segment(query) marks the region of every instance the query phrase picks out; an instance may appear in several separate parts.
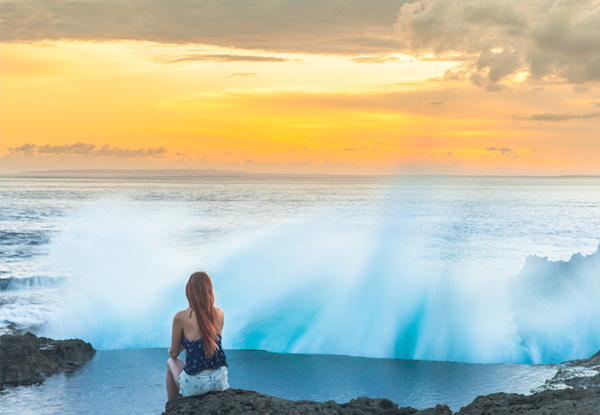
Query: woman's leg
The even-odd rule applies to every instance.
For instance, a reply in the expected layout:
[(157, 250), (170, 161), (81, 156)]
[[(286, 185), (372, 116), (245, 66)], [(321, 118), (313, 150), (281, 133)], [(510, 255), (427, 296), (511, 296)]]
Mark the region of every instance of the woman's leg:
[(178, 358), (175, 359), (169, 358), (167, 365), (166, 381), (167, 395), (169, 399), (179, 394), (179, 385), (177, 380), (179, 375), (182, 371), (184, 366), (184, 362)]

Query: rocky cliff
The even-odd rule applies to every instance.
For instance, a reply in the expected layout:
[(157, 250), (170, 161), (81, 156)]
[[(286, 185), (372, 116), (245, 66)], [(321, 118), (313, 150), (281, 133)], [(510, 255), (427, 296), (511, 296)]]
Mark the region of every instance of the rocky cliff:
[(43, 337), (38, 337), (29, 332), (23, 335), (0, 335), (0, 386), (10, 386), (22, 384), (28, 384), (41, 382), (47, 377), (58, 372), (74, 368), (93, 358), (96, 352), (90, 344), (80, 340), (54, 340)]

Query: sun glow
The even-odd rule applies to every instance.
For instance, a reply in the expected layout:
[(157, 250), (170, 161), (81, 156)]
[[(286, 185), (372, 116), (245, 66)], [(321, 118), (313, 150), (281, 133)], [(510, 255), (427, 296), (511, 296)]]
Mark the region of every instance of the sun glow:
[[(79, 27), (48, 5), (25, 2), (5, 2), (6, 23), (1, 44), (2, 140), (0, 151), (3, 172), (57, 168), (241, 168), (256, 171), (382, 174), (417, 165), (422, 173), (482, 174), (566, 174), (600, 172), (595, 155), (600, 149), (597, 138), (599, 114), (593, 79), (579, 79), (588, 73), (563, 66), (547, 69), (539, 65), (532, 69), (525, 47), (512, 38), (517, 31), (488, 30), (489, 43), (481, 34), (468, 38), (474, 26), (483, 32), (489, 28), (469, 21), (461, 32), (442, 15), (437, 16), (436, 1), (415, 11), (409, 3), (390, 14), (391, 5), (383, 1), (361, 8), (359, 2), (322, 10), (338, 17), (321, 21), (304, 2), (281, 3), (268, 20), (260, 13), (245, 17), (228, 3), (212, 9), (175, 1), (172, 7), (195, 14), (193, 19), (181, 14), (168, 14), (155, 4), (147, 4), (147, 13), (157, 13), (172, 23), (166, 26), (115, 26), (108, 20), (106, 32), (91, 24)], [(48, 27), (45, 21), (33, 26), (11, 10), (27, 6), (42, 8), (66, 25)], [(209, 19), (212, 12), (225, 25), (216, 30), (197, 26), (196, 19)], [(429, 12), (439, 28), (428, 32), (418, 16)], [(69, 1), (61, 12), (80, 13)], [(458, 9), (455, 19), (463, 19), (460, 2), (452, 5)], [(492, 147), (513, 149), (497, 153), (484, 150)], [(304, 23), (303, 30), (292, 30), (296, 21)], [(138, 13), (124, 4), (123, 12)], [(100, 7), (92, 0), (86, 7)]]

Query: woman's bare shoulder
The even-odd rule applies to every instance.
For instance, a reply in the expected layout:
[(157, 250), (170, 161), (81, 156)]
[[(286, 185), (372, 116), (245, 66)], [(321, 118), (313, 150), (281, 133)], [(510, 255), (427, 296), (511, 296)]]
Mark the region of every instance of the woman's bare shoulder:
[(188, 309), (182, 310), (176, 313), (174, 317), (174, 320), (181, 320), (189, 315), (189, 307)]

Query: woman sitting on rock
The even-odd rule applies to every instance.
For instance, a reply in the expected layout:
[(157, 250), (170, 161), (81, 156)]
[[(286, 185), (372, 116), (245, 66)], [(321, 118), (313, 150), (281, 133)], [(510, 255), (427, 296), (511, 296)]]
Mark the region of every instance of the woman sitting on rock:
[[(214, 297), (211, 279), (206, 272), (197, 272), (191, 275), (186, 286), (186, 294), (190, 307), (175, 314), (173, 321), (172, 339), (169, 351), (170, 358), (167, 364), (166, 384), (168, 399), (180, 393), (184, 396), (201, 395), (211, 391), (220, 391), (228, 388), (228, 367), (225, 354), (221, 346), (221, 334), (224, 322), (224, 314), (223, 310), (214, 306)], [(178, 356), (185, 349), (185, 364)]]

